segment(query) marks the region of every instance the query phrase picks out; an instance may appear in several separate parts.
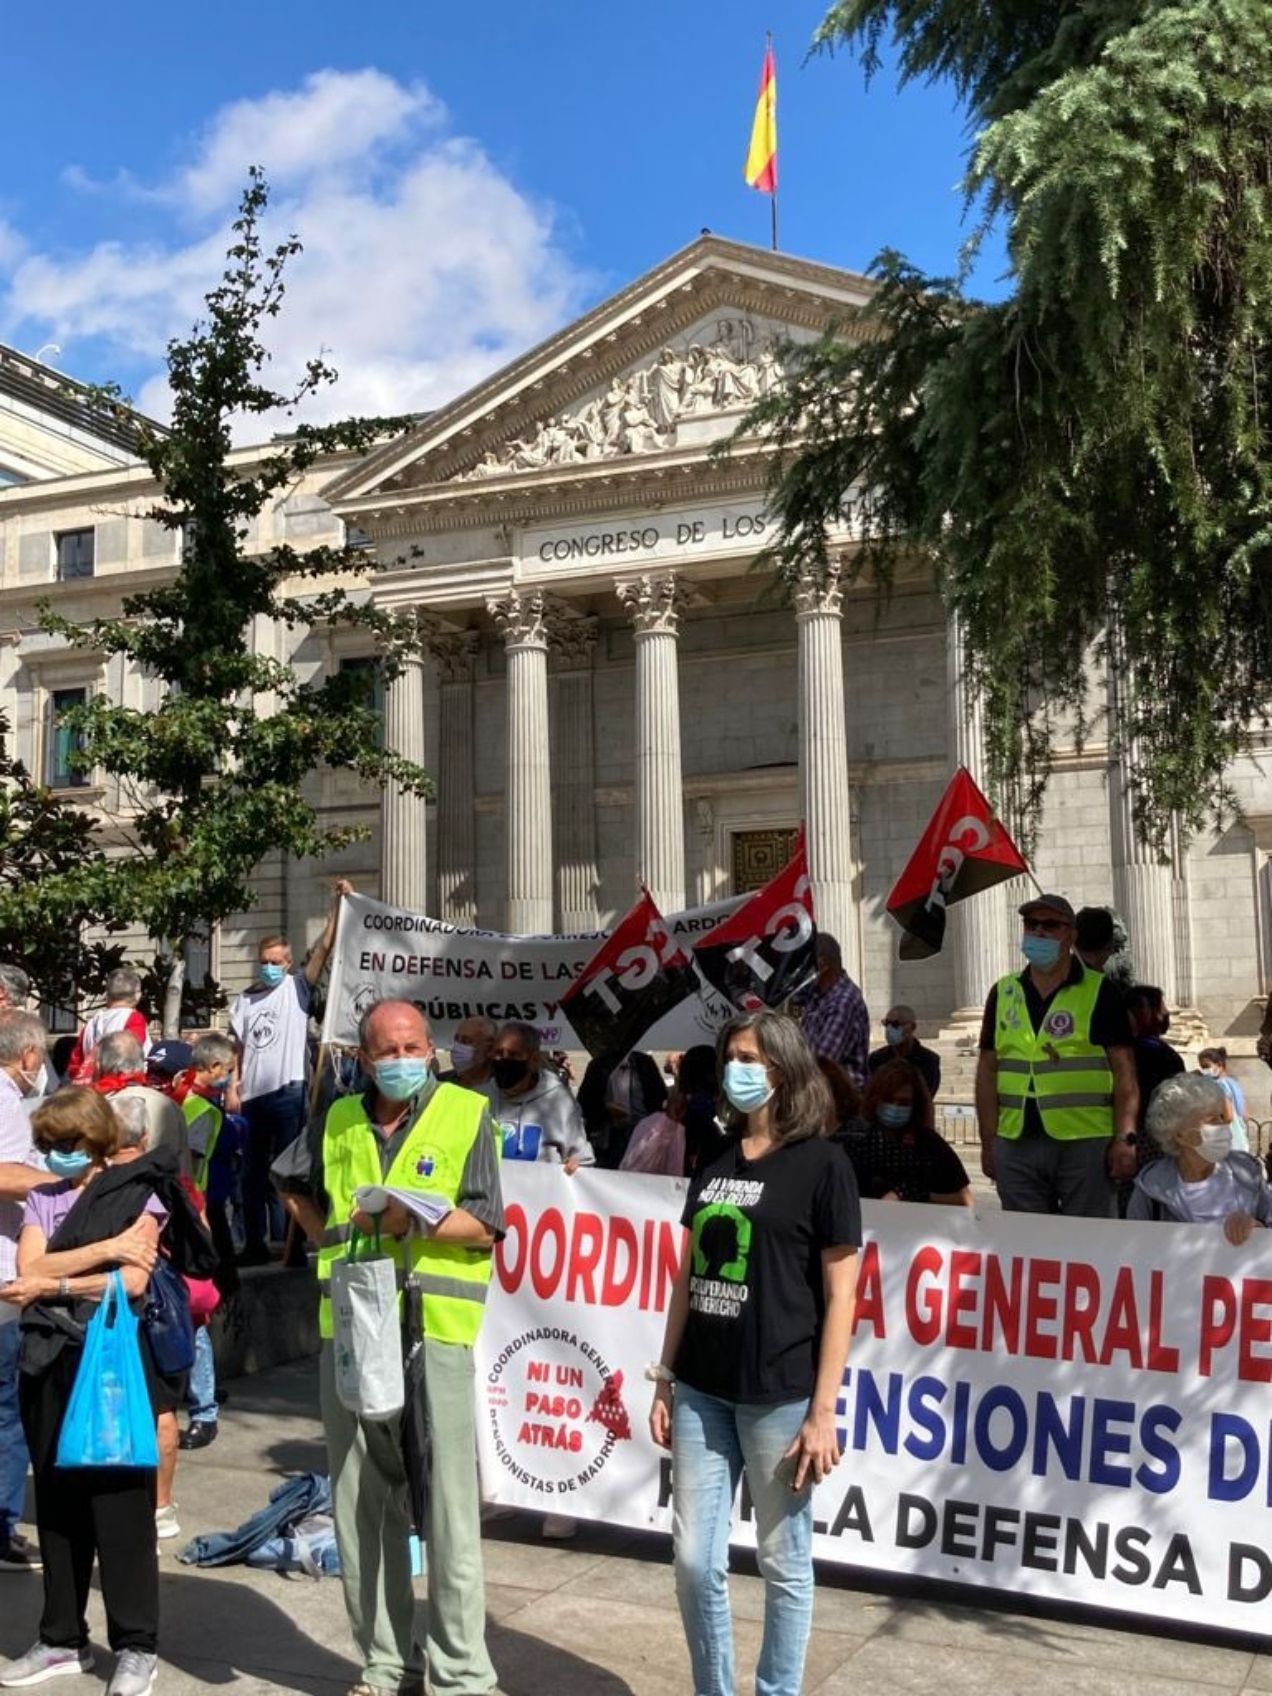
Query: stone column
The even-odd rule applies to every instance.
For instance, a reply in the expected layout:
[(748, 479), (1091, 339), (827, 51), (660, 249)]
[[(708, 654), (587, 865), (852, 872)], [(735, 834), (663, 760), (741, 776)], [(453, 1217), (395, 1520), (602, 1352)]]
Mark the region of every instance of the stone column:
[(511, 590), (505, 595), (488, 599), (488, 608), (505, 639), (507, 662), (507, 775), (505, 805), (507, 872), (507, 930), (514, 934), (550, 934), (553, 930), (552, 824), (547, 673), (548, 644), (544, 596), (540, 592)]
[(1173, 869), (1138, 835), (1136, 799), (1131, 775), (1138, 751), (1129, 721), (1129, 694), (1115, 636), (1110, 640), (1107, 679), (1110, 755), (1108, 781), (1114, 906), (1127, 926), (1130, 953), (1138, 981), (1161, 988), (1170, 1007), (1179, 1006)]
[(646, 885), (662, 913), (670, 913), (684, 908), (685, 868), (678, 670), (677, 629), (681, 598), (674, 573), (650, 573), (615, 585), (617, 596), (626, 609), (635, 629), (636, 675), (636, 877)]
[[(382, 793), (381, 899), (389, 904), (425, 913), (428, 900), (426, 845), (426, 797), (406, 792), (390, 781)], [(424, 666), (422, 655), (410, 655), (402, 672), (388, 683), (385, 699), (385, 736), (387, 748), (422, 767), (425, 763)]]
[(552, 656), (556, 667), (552, 681), (553, 816), (555, 831), (556, 901), (560, 927), (564, 932), (588, 931), (600, 928), (595, 799), (593, 664), (597, 622), (589, 617), (557, 622), (552, 631)]
[[(983, 1007), (991, 987), (1011, 965), (1006, 892), (1001, 885), (958, 903), (948, 911), (947, 920), (953, 943), (955, 1002), (952, 1024), (979, 1026)], [(957, 615), (950, 613), (947, 626), (947, 700), (949, 755), (952, 767), (964, 766), (983, 792), (988, 789), (982, 700), (967, 686), (965, 642)]]
[(861, 983), (860, 930), (854, 889), (842, 631), (841, 567), (834, 562), (822, 576), (805, 575), (797, 584), (794, 597), (798, 645), (798, 733), (800, 804), (804, 822), (818, 928), (839, 940), (846, 970)]
[(437, 841), (439, 916), (459, 925), (475, 925), (477, 914), (474, 807), (474, 667), (478, 643), (477, 632), (465, 631), (453, 637), (440, 638), (435, 648), (441, 666), (437, 800)]

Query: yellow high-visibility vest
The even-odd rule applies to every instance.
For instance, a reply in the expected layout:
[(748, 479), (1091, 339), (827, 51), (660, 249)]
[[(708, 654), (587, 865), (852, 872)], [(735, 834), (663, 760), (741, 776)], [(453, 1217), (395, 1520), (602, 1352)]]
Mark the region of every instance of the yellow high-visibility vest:
[(1047, 1136), (1068, 1142), (1113, 1136), (1113, 1078), (1105, 1050), (1091, 1040), (1092, 1021), (1103, 977), (1085, 966), (1080, 979), (1063, 985), (1048, 1006), (1038, 1030), (1034, 1031), (1021, 980), (1013, 974), (998, 981), (995, 1044), (997, 1063), (998, 1134), (1012, 1141), (1024, 1130), (1026, 1103), (1035, 1100)]
[[(346, 1257), (356, 1190), (368, 1185), (441, 1194), (457, 1206), (465, 1163), (480, 1129), (488, 1105), (484, 1097), (458, 1086), (437, 1083), (423, 1111), (410, 1129), (387, 1175), (380, 1170), (379, 1134), (368, 1117), (360, 1094), (339, 1098), (329, 1109), (323, 1131), (323, 1185), (330, 1200), (327, 1224), (317, 1258), (320, 1336), (332, 1338), (330, 1284), (332, 1264)], [(492, 1270), (492, 1251), (412, 1234), (407, 1240), (384, 1238), (381, 1248), (396, 1264), (400, 1290), (408, 1280), (422, 1295), (423, 1335), (436, 1341), (472, 1346), (479, 1333)]]

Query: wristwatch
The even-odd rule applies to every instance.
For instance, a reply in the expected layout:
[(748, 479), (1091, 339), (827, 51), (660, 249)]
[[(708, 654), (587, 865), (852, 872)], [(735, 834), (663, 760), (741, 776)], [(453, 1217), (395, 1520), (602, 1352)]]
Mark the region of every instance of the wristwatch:
[(674, 1383), (675, 1376), (671, 1368), (659, 1362), (652, 1362), (645, 1367), (644, 1372), (645, 1378), (652, 1382)]

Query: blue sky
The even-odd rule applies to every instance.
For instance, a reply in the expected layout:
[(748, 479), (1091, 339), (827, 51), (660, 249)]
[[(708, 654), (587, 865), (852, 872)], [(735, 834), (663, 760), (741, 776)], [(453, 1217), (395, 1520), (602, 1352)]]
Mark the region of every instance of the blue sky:
[[(187, 325), (216, 274), (237, 186), (252, 161), (273, 178), (279, 231), (295, 229), (307, 246), (276, 346), (282, 372), (322, 346), (343, 371), (330, 411), (434, 405), (707, 228), (735, 239), (768, 242), (768, 202), (740, 181), (766, 28), (773, 26), (778, 57), (782, 248), (857, 269), (890, 244), (931, 270), (952, 270), (966, 231), (958, 188), (967, 136), (947, 88), (898, 88), (886, 74), (868, 88), (850, 56), (805, 58), (822, 4), (650, 0), (622, 8), (578, 0), (489, 0), (477, 7), (224, 1), (199, 9), (137, 0), (115, 9), (68, 0), (52, 28), (36, 7), (14, 8), (6, 19), (6, 61), (24, 67), (0, 104), (0, 338), (31, 352), (56, 342), (50, 362), (91, 380), (118, 379), (142, 403), (163, 411), (162, 346)], [(976, 285), (998, 293), (1003, 262), (997, 247), (985, 255)]]

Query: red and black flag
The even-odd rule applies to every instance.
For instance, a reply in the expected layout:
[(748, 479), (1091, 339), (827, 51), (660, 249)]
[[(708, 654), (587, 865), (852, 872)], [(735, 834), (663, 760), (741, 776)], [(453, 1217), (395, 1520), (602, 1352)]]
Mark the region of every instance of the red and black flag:
[(801, 827), (790, 862), (772, 879), (693, 946), (694, 958), (706, 980), (742, 1012), (782, 1005), (814, 976), (816, 932), (804, 833)]
[(1028, 875), (1029, 868), (1002, 824), (996, 819), (989, 802), (964, 767), (959, 767), (946, 789), (918, 845), (888, 898), (887, 910), (905, 932), (899, 951), (901, 960), (925, 960), (940, 951), (944, 938), (947, 907), (1020, 874)]
[(649, 892), (643, 889), (640, 898), (603, 943), (562, 997), (560, 1007), (584, 1047), (594, 1057), (612, 1056), (620, 1059), (637, 1046), (646, 1032), (684, 999), (699, 993), (699, 980), (687, 955), (671, 935)]

